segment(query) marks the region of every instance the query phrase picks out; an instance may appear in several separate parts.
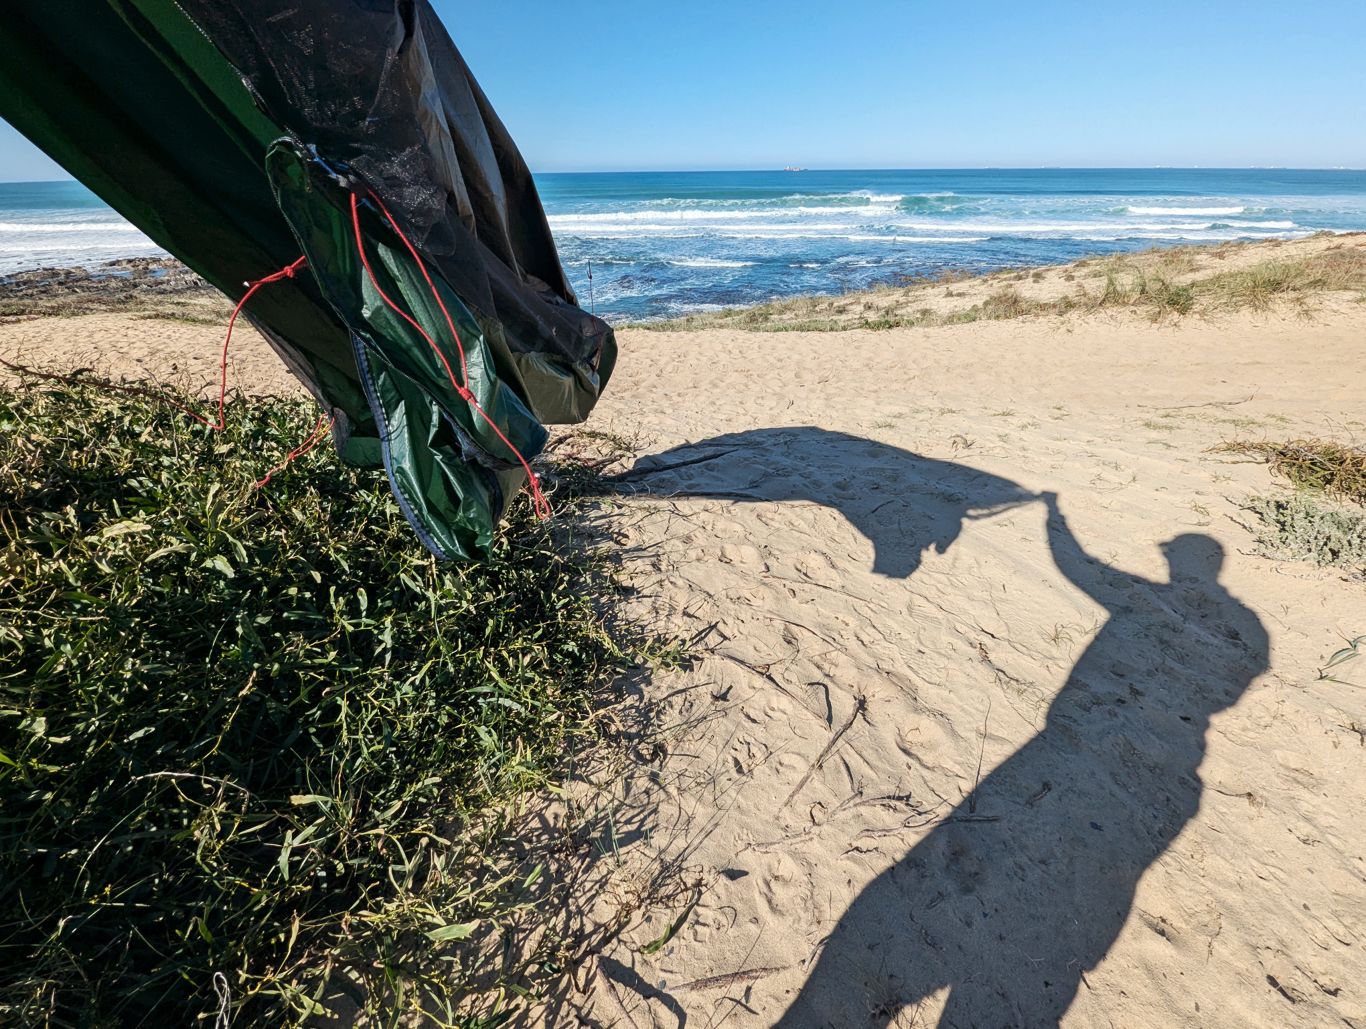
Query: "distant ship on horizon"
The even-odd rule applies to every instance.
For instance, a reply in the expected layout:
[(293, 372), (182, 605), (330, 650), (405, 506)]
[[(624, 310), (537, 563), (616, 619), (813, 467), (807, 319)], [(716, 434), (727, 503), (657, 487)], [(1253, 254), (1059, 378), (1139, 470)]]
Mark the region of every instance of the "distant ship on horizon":
[(784, 172), (804, 172), (808, 170), (808, 169), (804, 167), (792, 166), (788, 166), (784, 168)]

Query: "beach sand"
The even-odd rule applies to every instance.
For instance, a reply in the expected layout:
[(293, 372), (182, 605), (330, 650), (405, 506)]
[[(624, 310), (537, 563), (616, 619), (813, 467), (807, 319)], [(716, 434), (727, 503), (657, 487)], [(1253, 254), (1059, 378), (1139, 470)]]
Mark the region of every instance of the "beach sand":
[[(633, 613), (695, 642), (692, 667), (660, 673), (646, 687), (668, 728), (630, 783), (646, 830), (610, 841), (623, 885), (677, 870), (674, 906), (645, 909), (626, 885), (598, 914), (629, 918), (626, 935), (589, 970), (584, 1020), (619, 1026), (1196, 1026), (1366, 1026), (1366, 776), (1366, 662), (1343, 666), (1341, 682), (1318, 678), (1330, 655), (1366, 631), (1366, 583), (1344, 572), (1260, 556), (1244, 498), (1279, 490), (1264, 465), (1209, 452), (1224, 439), (1366, 438), (1366, 304), (1329, 295), (1310, 305), (1155, 320), (1136, 311), (1043, 315), (932, 328), (806, 332), (624, 330), (618, 375), (590, 426), (640, 439), (641, 455), (591, 516), (620, 536)], [(219, 328), (96, 314), (0, 323), (0, 358), (209, 382), (215, 376)], [(293, 390), (286, 372), (255, 334), (244, 331), (234, 359), (239, 382), (251, 390)]]

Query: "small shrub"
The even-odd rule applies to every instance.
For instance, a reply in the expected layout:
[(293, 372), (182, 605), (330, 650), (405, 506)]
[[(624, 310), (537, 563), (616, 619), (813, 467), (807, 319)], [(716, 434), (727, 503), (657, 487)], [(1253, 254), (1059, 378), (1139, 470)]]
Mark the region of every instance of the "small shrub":
[(1263, 528), (1258, 534), (1258, 543), (1268, 556), (1285, 559), (1309, 561), (1320, 566), (1357, 568), (1366, 571), (1366, 513), (1323, 505), (1308, 494), (1297, 493), (1284, 496), (1250, 498), (1245, 506), (1260, 518)]
[(1010, 319), (1034, 313), (1036, 306), (1015, 289), (1008, 286), (991, 294), (981, 303), (982, 318), (987, 319)]

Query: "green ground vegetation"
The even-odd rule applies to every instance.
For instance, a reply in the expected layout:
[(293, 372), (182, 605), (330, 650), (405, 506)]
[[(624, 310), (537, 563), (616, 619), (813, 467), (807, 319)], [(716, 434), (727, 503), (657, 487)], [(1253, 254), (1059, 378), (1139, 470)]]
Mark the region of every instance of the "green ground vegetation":
[(1279, 558), (1308, 561), (1321, 566), (1353, 568), (1366, 576), (1366, 450), (1336, 441), (1320, 439), (1297, 439), (1286, 441), (1260, 440), (1229, 440), (1213, 448), (1211, 452), (1249, 456), (1263, 461), (1292, 488), (1277, 495), (1253, 496), (1244, 505), (1259, 519), (1260, 526), (1254, 530), (1263, 553)]
[[(213, 1024), (221, 1009), (238, 1025), (285, 1025), (371, 1010), (371, 1023), (396, 1024), (422, 1010), (437, 1024), (497, 1025), (572, 972), (573, 945), (555, 930), (551, 913), (564, 908), (538, 851), (519, 833), (525, 800), (556, 789), (570, 757), (610, 745), (602, 705), (619, 702), (612, 684), (670, 657), (668, 646), (612, 619), (617, 587), (563, 495), (554, 525), (534, 523), (522, 505), (486, 564), (438, 564), (420, 548), (379, 474), (348, 469), (324, 446), (257, 491), (253, 480), (309, 432), (315, 414), (303, 400), (233, 400), (225, 433), (212, 434), (161, 402), (74, 383), (27, 380), (0, 389), (0, 1024), (90, 1026)], [(549, 834), (578, 854), (588, 846), (562, 827)]]
[(1280, 496), (1254, 496), (1247, 501), (1246, 507), (1260, 519), (1261, 527), (1256, 534), (1261, 549), (1269, 556), (1283, 559), (1307, 561), (1321, 566), (1349, 568), (1366, 575), (1366, 513), (1357, 508), (1325, 504), (1311, 495), (1299, 492)]

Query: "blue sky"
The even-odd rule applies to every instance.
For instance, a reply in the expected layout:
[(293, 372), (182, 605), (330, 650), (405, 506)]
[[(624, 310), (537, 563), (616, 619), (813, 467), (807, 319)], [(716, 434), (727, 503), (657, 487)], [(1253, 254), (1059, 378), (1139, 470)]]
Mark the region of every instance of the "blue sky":
[[(1245, 166), (1366, 167), (1366, 3), (1361, 0), (1195, 0), (1118, 4), (1090, 1), (927, 3), (916, 0), (699, 0), (689, 4), (607, 0), (590, 3), (435, 0), (452, 34), (536, 171), (827, 167)], [(7, 126), (0, 126), (0, 180), (60, 177), (62, 173)]]

